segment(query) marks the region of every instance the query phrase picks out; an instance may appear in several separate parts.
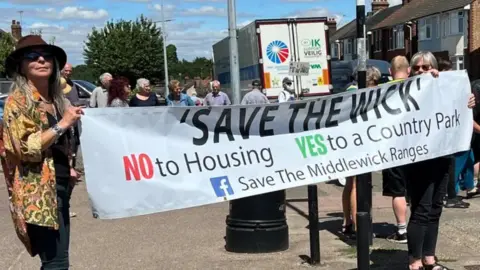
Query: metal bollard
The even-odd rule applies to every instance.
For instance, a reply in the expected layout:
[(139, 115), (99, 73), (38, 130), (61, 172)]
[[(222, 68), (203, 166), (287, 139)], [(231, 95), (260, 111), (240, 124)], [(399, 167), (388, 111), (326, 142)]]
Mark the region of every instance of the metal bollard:
[(286, 194), (285, 190), (268, 193), (230, 201), (230, 209), (229, 214), (226, 219), (226, 242), (225, 249), (230, 252), (241, 253), (263, 253), (283, 251), (288, 249), (289, 245), (289, 236), (285, 213)]
[(369, 235), (368, 233), (370, 225), (370, 218), (368, 212), (358, 212), (357, 215), (357, 236), (356, 234), (357, 240), (357, 266), (358, 270), (370, 270), (370, 260), (369, 239)]

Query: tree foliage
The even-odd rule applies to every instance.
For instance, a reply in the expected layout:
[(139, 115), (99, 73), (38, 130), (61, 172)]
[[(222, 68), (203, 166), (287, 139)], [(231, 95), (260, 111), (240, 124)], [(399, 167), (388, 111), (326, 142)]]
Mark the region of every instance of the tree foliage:
[(0, 74), (4, 75), (5, 69), (5, 60), (8, 55), (14, 50), (15, 42), (12, 35), (8, 33), (4, 32), (0, 32)]
[(171, 65), (169, 63), (170, 76), (183, 80), (194, 79), (192, 78), (198, 77), (203, 79), (208, 77), (212, 75), (212, 70), (213, 64), (212, 60), (204, 57), (197, 57), (191, 62), (184, 59), (183, 60)]
[(113, 75), (118, 75), (125, 76), (133, 81), (141, 77), (148, 78), (153, 81), (159, 80), (163, 80), (163, 42), (160, 30), (156, 26), (153, 22), (142, 15), (142, 16), (135, 21), (128, 21), (122, 20), (115, 22), (111, 21), (102, 29), (98, 29), (94, 28), (87, 38), (84, 54), (87, 66), (96, 74), (99, 75), (104, 72), (109, 72)]
[(78, 65), (73, 68), (72, 73), (72, 79), (89, 81), (90, 82), (94, 84), (96, 84), (99, 79), (99, 75), (95, 74), (93, 70), (91, 69), (86, 65)]

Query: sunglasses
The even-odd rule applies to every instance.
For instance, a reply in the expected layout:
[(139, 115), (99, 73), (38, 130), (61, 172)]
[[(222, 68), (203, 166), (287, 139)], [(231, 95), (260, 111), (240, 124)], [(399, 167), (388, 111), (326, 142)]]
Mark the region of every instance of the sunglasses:
[(288, 85), (292, 85), (292, 82), (287, 82), (284, 84)]
[(420, 68), (425, 71), (427, 71), (431, 69), (431, 66), (429, 65), (416, 65), (418, 66), (414, 66), (413, 69), (415, 71), (419, 71), (420, 69)]
[(54, 57), (53, 54), (52, 54), (48, 52), (31, 52), (24, 54), (24, 56), (23, 56), (25, 60), (34, 61), (39, 61), (37, 60), (41, 57), (46, 60), (48, 61), (53, 60)]

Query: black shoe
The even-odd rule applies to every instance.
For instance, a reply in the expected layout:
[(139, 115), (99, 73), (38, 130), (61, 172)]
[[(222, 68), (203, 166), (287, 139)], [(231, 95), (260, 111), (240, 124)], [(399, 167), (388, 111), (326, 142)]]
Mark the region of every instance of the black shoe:
[(407, 233), (399, 234), (401, 233), (396, 232), (395, 233), (387, 237), (386, 239), (389, 241), (397, 243), (406, 244), (407, 242)]
[(473, 198), (475, 196), (480, 194), (480, 189), (477, 187), (475, 187), (475, 188), (469, 191), (467, 191), (466, 198), (469, 199)]
[(342, 226), (342, 229), (340, 233), (344, 235), (347, 238), (352, 239), (356, 239), (356, 233), (353, 227), (353, 224), (348, 224), (350, 225)]
[(444, 207), (447, 208), (453, 208), (464, 209), (469, 208), (470, 204), (471, 203), (465, 202), (459, 197), (458, 197), (451, 199), (447, 199), (444, 204)]

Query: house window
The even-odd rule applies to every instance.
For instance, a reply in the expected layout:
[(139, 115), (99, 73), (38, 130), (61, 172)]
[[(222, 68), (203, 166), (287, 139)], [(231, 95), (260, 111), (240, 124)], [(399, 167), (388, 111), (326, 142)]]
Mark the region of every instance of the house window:
[(388, 49), (390, 50), (394, 49), (394, 33), (393, 28), (391, 29), (389, 29), (388, 40), (389, 38), (388, 42), (389, 46), (388, 44)]
[(404, 47), (404, 40), (405, 42), (404, 34), (404, 30), (403, 25), (400, 25), (396, 27), (394, 31), (394, 37), (395, 45), (394, 43), (395, 49), (403, 49)]
[(462, 55), (456, 55), (452, 57), (451, 58), (452, 66), (454, 70), (464, 70), (465, 68), (464, 60), (464, 56)]
[(465, 20), (463, 11), (455, 11), (451, 13), (450, 14), (450, 33), (453, 35), (459, 34), (463, 34), (464, 32), (464, 22)]
[(332, 44), (331, 45), (331, 52), (332, 58), (337, 58), (338, 54), (337, 56), (337, 45), (338, 44), (334, 43)]
[(427, 19), (423, 19), (419, 20), (419, 39), (422, 40), (427, 40), (431, 39), (432, 35), (432, 18), (425, 18)]
[(442, 31), (443, 37), (450, 35), (450, 25), (451, 27), (450, 20), (450, 16), (447, 14), (446, 14), (442, 16)]
[(347, 45), (345, 49), (346, 49), (345, 54), (352, 54), (353, 52), (353, 43), (352, 39), (347, 39)]
[(441, 28), (441, 18), (439, 14), (437, 17), (436, 15), (436, 38), (438, 39), (440, 38)]
[(375, 50), (376, 52), (381, 51), (382, 47), (381, 49), (381, 31), (375, 31), (376, 35), (375, 44)]

